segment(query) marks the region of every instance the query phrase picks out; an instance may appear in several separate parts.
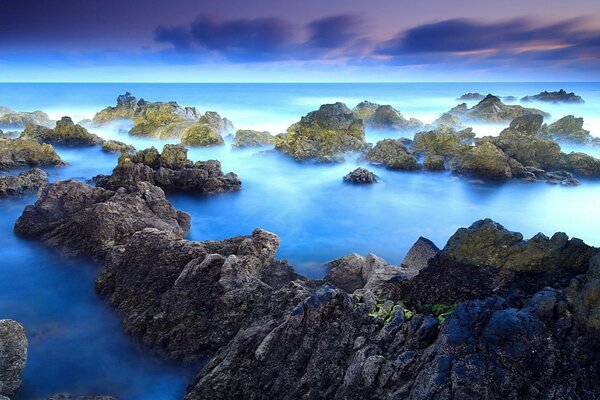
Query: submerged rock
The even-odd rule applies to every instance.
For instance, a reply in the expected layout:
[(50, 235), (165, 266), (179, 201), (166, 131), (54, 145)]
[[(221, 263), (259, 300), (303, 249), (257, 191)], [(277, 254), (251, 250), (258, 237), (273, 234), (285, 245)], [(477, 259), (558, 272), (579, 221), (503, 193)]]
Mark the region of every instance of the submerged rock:
[(246, 130), (238, 130), (235, 134), (233, 147), (239, 147), (237, 148), (262, 146), (271, 145), (275, 143), (275, 139), (270, 133), (266, 131)]
[(66, 165), (55, 151), (51, 144), (41, 144), (37, 141), (32, 139), (24, 139), (20, 138), (14, 139), (10, 139), (0, 138), (0, 170), (6, 170), (28, 166), (34, 167), (37, 166), (61, 166)]
[(24, 139), (33, 139), (42, 143), (46, 143), (55, 145), (72, 146), (89, 146), (100, 145), (104, 142), (100, 137), (87, 131), (84, 127), (73, 123), (71, 117), (62, 117), (56, 124), (55, 128), (51, 129), (43, 126), (35, 125), (27, 125), (21, 137)]
[(420, 169), (416, 157), (409, 153), (407, 149), (404, 145), (401, 140), (389, 139), (385, 139), (376, 143), (376, 145), (366, 153), (365, 158), (371, 163), (377, 165), (382, 165), (391, 170), (405, 170), (410, 171)]
[(184, 191), (207, 194), (239, 190), (242, 184), (235, 173), (223, 174), (220, 162), (216, 160), (200, 161), (195, 163), (187, 158), (187, 149), (181, 145), (165, 145), (161, 155), (154, 147), (131, 154), (123, 154), (111, 175), (99, 175), (94, 178), (97, 186), (112, 190), (117, 190), (122, 187), (127, 188), (140, 182), (148, 182), (167, 191)]
[(485, 98), (471, 108), (467, 108), (466, 104), (463, 104), (450, 110), (449, 113), (460, 117), (465, 121), (500, 122), (509, 122), (517, 117), (529, 114), (535, 114), (545, 116), (547, 114), (540, 110), (532, 108), (527, 108), (517, 105), (505, 105), (498, 97), (488, 94)]
[(378, 182), (378, 177), (372, 172), (366, 169), (362, 168), (358, 168), (344, 176), (343, 181), (348, 183), (361, 184), (372, 184)]
[(21, 173), (17, 176), (0, 176), (0, 197), (23, 195), (28, 192), (36, 191), (43, 185), (48, 182), (48, 177), (47, 173), (40, 169), (35, 168), (31, 170)]
[(299, 161), (312, 160), (322, 162), (337, 162), (343, 160), (343, 153), (353, 151), (361, 151), (366, 147), (363, 121), (359, 119), (342, 103), (322, 105), (317, 111), (310, 112), (299, 121), (288, 128), (286, 133), (275, 136), (275, 148)]
[(47, 114), (41, 111), (27, 112), (16, 112), (8, 108), (0, 107), (0, 128), (7, 129), (23, 129), (26, 125), (31, 124), (47, 126), (51, 126), (51, 122)]
[(541, 92), (536, 95), (521, 97), (521, 101), (525, 102), (532, 101), (537, 101), (557, 103), (584, 103), (584, 100), (579, 96), (572, 92), (568, 93), (563, 88), (558, 91), (551, 92), (545, 91)]
[(12, 396), (22, 387), (22, 375), (27, 359), (28, 340), (26, 336), (24, 327), (19, 323), (13, 320), (3, 319), (0, 322), (0, 396)]

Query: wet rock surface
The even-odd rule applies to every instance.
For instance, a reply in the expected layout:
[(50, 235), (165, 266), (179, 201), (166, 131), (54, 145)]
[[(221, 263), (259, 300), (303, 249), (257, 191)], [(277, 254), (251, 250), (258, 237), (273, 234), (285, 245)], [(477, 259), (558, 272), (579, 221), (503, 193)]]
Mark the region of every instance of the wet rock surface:
[(5, 319), (0, 319), (0, 396), (12, 396), (22, 387), (22, 374), (26, 363), (27, 357), (28, 341), (26, 336), (24, 327), (19, 323), (13, 320)]
[(139, 182), (148, 182), (167, 191), (175, 191), (190, 192), (202, 194), (211, 194), (239, 190), (241, 186), (239, 178), (233, 173), (223, 174), (220, 162), (215, 160), (193, 162), (187, 158), (187, 149), (180, 145), (165, 145), (161, 155), (154, 147), (131, 154), (125, 154), (120, 157), (118, 164), (111, 175), (100, 175), (95, 177), (96, 186), (112, 190), (117, 190), (122, 187), (126, 188)]
[(20, 138), (14, 139), (0, 138), (0, 170), (7, 170), (29, 166), (33, 167), (40, 166), (61, 166), (66, 165), (55, 151), (52, 145), (46, 144), (42, 144), (35, 140), (31, 139), (24, 139)]
[(36, 191), (43, 185), (48, 182), (48, 177), (47, 173), (40, 169), (35, 168), (29, 171), (23, 172), (16, 176), (0, 176), (0, 198), (10, 196), (18, 196), (29, 192)]
[(436, 256), (440, 251), (436, 245), (428, 239), (420, 236), (414, 245), (410, 248), (402, 262), (401, 265), (405, 270), (406, 276), (411, 277), (417, 275), (419, 271), (427, 266), (430, 260)]
[(366, 169), (362, 168), (358, 168), (344, 176), (343, 181), (347, 183), (360, 184), (372, 184), (378, 182), (378, 177), (372, 172)]

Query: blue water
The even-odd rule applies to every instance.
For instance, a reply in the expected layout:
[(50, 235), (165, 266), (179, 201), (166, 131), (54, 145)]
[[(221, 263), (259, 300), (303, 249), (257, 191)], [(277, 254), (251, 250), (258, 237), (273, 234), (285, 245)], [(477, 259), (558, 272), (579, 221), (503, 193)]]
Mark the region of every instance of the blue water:
[[(235, 171), (243, 181), (242, 191), (214, 196), (168, 195), (175, 206), (192, 214), (191, 240), (218, 239), (248, 233), (258, 226), (270, 230), (282, 237), (278, 258), (288, 258), (298, 271), (311, 277), (323, 276), (323, 263), (351, 252), (365, 254), (371, 252), (398, 264), (417, 237), (425, 235), (441, 247), (456, 229), (488, 216), (527, 236), (562, 231), (600, 247), (599, 181), (584, 180), (577, 188), (515, 182), (492, 184), (458, 178), (448, 173), (414, 172), (394, 172), (372, 167), (382, 182), (368, 187), (342, 184), (342, 176), (361, 164), (351, 157), (345, 163), (334, 165), (299, 164), (267, 149), (232, 150), (229, 141), (226, 146), (190, 150), (192, 160), (220, 159), (226, 172)], [(127, 399), (180, 399), (193, 370), (170, 365), (148, 355), (120, 331), (118, 317), (93, 292), (93, 281), (99, 267), (86, 260), (65, 260), (37, 244), (15, 238), (11, 228), (25, 205), (34, 201), (34, 196), (0, 201), (0, 318), (15, 318), (25, 324), (31, 343), (22, 400), (62, 391), (111, 394)], [(43, 109), (54, 118), (69, 114), (76, 120), (90, 117), (98, 110), (114, 103), (117, 95), (127, 90), (149, 100), (174, 100), (202, 111), (215, 110), (232, 120), (237, 128), (253, 128), (278, 132), (324, 102), (344, 101), (351, 107), (364, 99), (394, 105), (406, 115), (429, 122), (456, 104), (456, 97), (469, 91), (519, 96), (563, 88), (580, 94), (587, 102), (582, 105), (531, 104), (550, 112), (553, 120), (568, 114), (585, 117), (586, 128), (600, 135), (600, 84), (462, 84), (62, 84), (0, 84), (0, 104), (19, 110)], [(56, 149), (69, 167), (49, 169), (52, 180), (74, 178), (86, 181), (98, 173), (109, 173), (117, 159), (96, 149)], [(165, 141), (127, 137), (127, 123), (96, 130), (101, 136), (130, 142), (140, 149), (151, 145), (161, 148)], [(498, 125), (476, 126), (478, 134), (497, 134), (503, 127)], [(399, 135), (391, 132), (367, 132), (370, 141)], [(600, 149), (585, 148), (588, 153), (600, 156)]]

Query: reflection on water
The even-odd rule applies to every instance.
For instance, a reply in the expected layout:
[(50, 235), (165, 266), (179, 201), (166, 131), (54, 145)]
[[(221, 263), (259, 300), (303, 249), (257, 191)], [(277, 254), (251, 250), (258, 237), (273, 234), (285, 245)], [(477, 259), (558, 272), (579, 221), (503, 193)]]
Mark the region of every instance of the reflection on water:
[[(343, 184), (342, 177), (361, 163), (353, 157), (338, 165), (299, 164), (267, 149), (234, 150), (228, 145), (189, 151), (192, 160), (219, 159), (225, 172), (235, 171), (244, 182), (241, 192), (207, 197), (180, 194), (168, 196), (176, 207), (192, 214), (191, 240), (218, 239), (248, 233), (260, 226), (281, 236), (280, 258), (286, 258), (302, 273), (312, 277), (323, 276), (322, 263), (352, 252), (377, 254), (396, 264), (419, 236), (427, 236), (440, 247), (455, 230), (487, 216), (529, 237), (540, 231), (549, 235), (560, 230), (600, 247), (600, 236), (596, 222), (600, 220), (600, 182), (583, 180), (581, 187), (565, 187), (517, 182), (494, 184), (460, 179), (448, 173), (405, 173), (370, 167), (382, 181), (369, 187)], [(175, 367), (147, 355), (122, 333), (117, 316), (94, 293), (93, 282), (99, 267), (86, 260), (63, 260), (53, 251), (13, 236), (12, 226), (26, 204), (34, 202), (34, 196), (18, 199), (0, 200), (0, 318), (14, 318), (25, 324), (31, 343), (22, 400), (60, 391), (113, 394), (125, 399), (180, 399), (192, 371)], [(0, 104), (23, 110), (40, 108), (51, 111), (54, 117), (65, 115), (87, 116), (113, 102), (117, 94), (127, 90), (151, 100), (178, 100), (181, 104), (198, 106), (201, 110), (214, 109), (233, 120), (237, 127), (280, 130), (323, 102), (341, 100), (353, 104), (365, 99), (396, 105), (408, 116), (420, 117), (428, 122), (457, 103), (454, 99), (464, 92), (475, 91), (522, 96), (550, 88), (543, 84), (443, 85), (162, 85), (9, 85), (10, 92), (0, 84)], [(100, 173), (110, 173), (118, 155), (102, 153), (99, 148), (56, 148), (69, 167), (48, 169), (51, 180), (74, 178), (86, 181)], [(587, 121), (596, 121), (592, 107), (600, 86), (560, 86), (582, 95), (588, 102), (581, 106), (540, 106), (558, 117), (568, 113), (585, 117)], [(94, 131), (105, 138), (126, 141), (140, 149), (154, 145), (160, 150), (166, 141), (127, 137), (128, 122)], [(367, 132), (368, 141), (399, 135), (391, 132)], [(476, 126), (479, 134), (496, 134), (503, 126)], [(600, 157), (600, 149), (585, 148), (586, 152)]]

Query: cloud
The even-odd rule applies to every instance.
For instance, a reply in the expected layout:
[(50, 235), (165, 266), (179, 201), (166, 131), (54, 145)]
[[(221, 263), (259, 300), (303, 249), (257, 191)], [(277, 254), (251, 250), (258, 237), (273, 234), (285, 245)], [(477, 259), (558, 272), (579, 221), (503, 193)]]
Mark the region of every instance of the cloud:
[(309, 23), (307, 27), (311, 33), (306, 45), (310, 47), (321, 48), (338, 48), (350, 43), (359, 37), (361, 32), (362, 19), (354, 15), (337, 15), (316, 20)]

